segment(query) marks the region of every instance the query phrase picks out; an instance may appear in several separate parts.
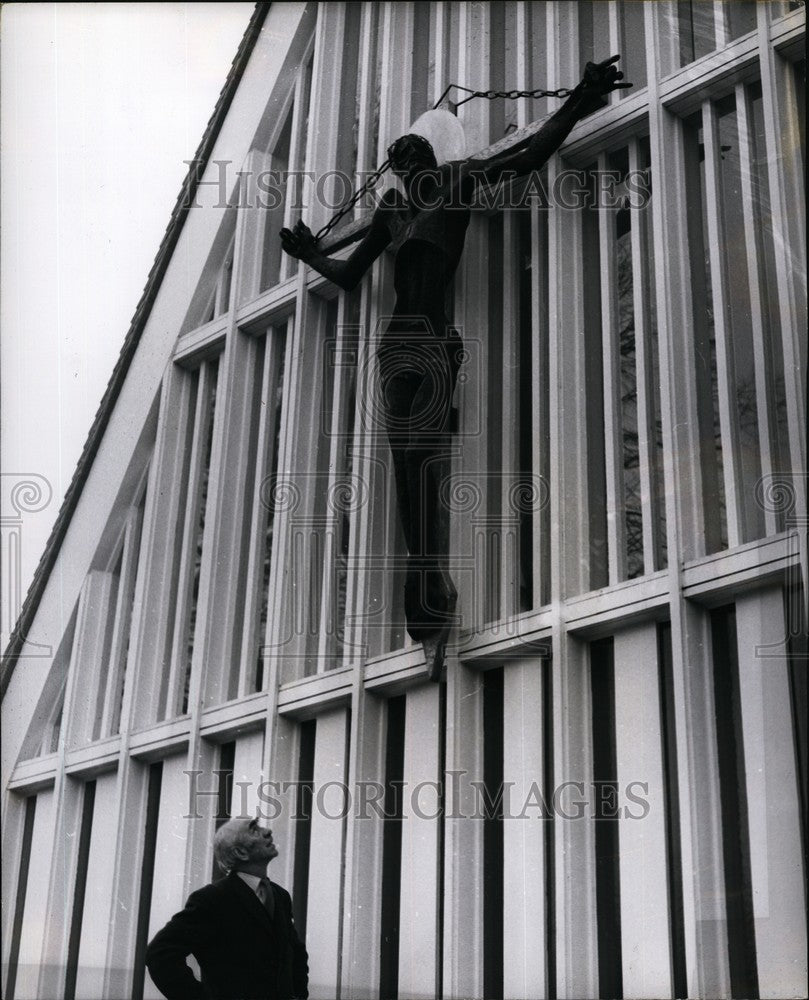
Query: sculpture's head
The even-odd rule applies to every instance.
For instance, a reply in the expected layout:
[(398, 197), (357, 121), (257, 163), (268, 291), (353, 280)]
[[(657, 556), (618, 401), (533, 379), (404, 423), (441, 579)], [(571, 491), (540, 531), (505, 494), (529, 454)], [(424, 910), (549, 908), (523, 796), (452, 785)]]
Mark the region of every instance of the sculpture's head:
[(388, 155), (394, 175), (404, 179), (411, 178), (422, 170), (434, 170), (437, 166), (437, 161), (432, 145), (422, 136), (414, 134), (408, 134), (401, 137), (389, 146)]

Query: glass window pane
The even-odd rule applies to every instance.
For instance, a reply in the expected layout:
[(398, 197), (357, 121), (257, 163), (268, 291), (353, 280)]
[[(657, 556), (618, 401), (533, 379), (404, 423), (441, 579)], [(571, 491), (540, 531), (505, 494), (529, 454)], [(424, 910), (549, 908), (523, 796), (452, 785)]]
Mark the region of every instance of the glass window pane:
[(199, 594), (208, 497), (217, 389), (219, 363), (218, 359), (207, 363), (209, 375), (209, 392), (207, 409), (203, 415), (204, 426), (198, 429), (197, 433), (203, 435), (204, 458), (197, 506), (196, 525), (192, 530), (193, 546), (193, 572), (190, 602), (187, 619), (185, 675), (180, 710), (180, 714), (185, 714), (188, 710), (193, 653), (196, 635), (197, 610)]
[[(642, 257), (645, 263), (645, 279), (648, 292), (649, 362), (652, 370), (647, 374), (647, 383), (651, 384), (651, 417), (653, 424), (648, 431), (651, 437), (651, 486), (653, 493), (652, 502), (654, 506), (653, 533), (655, 552), (655, 567), (647, 567), (647, 572), (667, 568), (667, 532), (664, 473), (664, 452), (662, 426), (661, 391), (656, 299), (652, 200), (654, 196), (653, 190), (643, 207), (636, 210), (635, 214), (641, 234)], [(647, 190), (651, 190), (651, 157), (649, 140), (645, 136), (640, 143), (640, 169), (646, 172)]]
[(678, 0), (677, 7), (680, 47), (680, 65), (683, 66), (713, 51), (716, 46), (714, 16), (714, 4), (708, 0)]
[[(616, 314), (618, 323), (617, 338), (620, 356), (619, 375), (620, 410), (616, 417), (621, 421), (621, 453), (622, 483), (618, 484), (619, 508), (623, 507), (625, 537), (627, 578), (633, 578), (644, 573), (643, 520), (641, 501), (640, 462), (638, 428), (634, 288), (632, 257), (632, 237), (633, 213), (627, 205), (612, 213), (613, 252), (615, 256), (617, 286), (613, 291), (617, 300)], [(618, 185), (625, 184), (629, 166), (627, 149), (609, 156), (609, 169), (616, 172)]]
[[(274, 482), (277, 474), (285, 371), (286, 326), (281, 324), (272, 328), (267, 335), (275, 342), (266, 346), (275, 351), (278, 362), (276, 378), (273, 385), (265, 386), (262, 395), (261, 405), (269, 407), (272, 415), (267, 427), (267, 438), (264, 443), (265, 456), (264, 463), (265, 482)], [(268, 624), (270, 572), (273, 552), (276, 496), (273, 490), (262, 492), (262, 515), (267, 518), (263, 534), (263, 556), (262, 561), (260, 614), (257, 640), (256, 673), (253, 690), (258, 691), (263, 688), (263, 670), (264, 662), (261, 650)]]
[[(753, 196), (753, 209), (759, 258), (759, 278), (765, 347), (771, 367), (769, 374), (769, 412), (772, 430), (770, 444), (771, 462), (773, 473), (788, 472), (791, 468), (780, 306), (778, 298), (774, 227), (771, 206), (761, 85), (757, 83), (747, 88), (750, 113), (751, 141), (751, 165)], [(775, 512), (779, 530), (783, 530), (783, 511), (779, 509)]]
[(575, 6), (578, 12), (579, 30), (579, 42), (580, 74), (583, 70), (587, 62), (598, 62), (614, 54), (609, 51), (610, 41), (609, 19), (610, 15), (610, 3), (606, 0), (584, 0)]
[(684, 122), (685, 160), (687, 173), (686, 188), (686, 205), (689, 241), (691, 248), (691, 288), (693, 315), (694, 359), (697, 382), (697, 401), (700, 442), (700, 457), (705, 528), (705, 552), (711, 553), (727, 547), (727, 527), (722, 446), (720, 425), (717, 366), (706, 200), (704, 149), (700, 113)]
[(734, 0), (726, 5), (728, 20), (729, 38), (734, 39), (757, 29), (757, 15), (756, 11), (758, 4), (753, 0)]
[(589, 527), (589, 589), (597, 589), (607, 585), (609, 580), (606, 487), (606, 472), (604, 412), (603, 405), (604, 394), (601, 301), (601, 268), (596, 168), (594, 164), (587, 172), (588, 182), (587, 206), (582, 210), (582, 262), (585, 354), (584, 391), (586, 411), (586, 449), (588, 521)]
[(646, 53), (645, 44), (645, 13), (646, 3), (641, 0), (623, 0), (619, 8), (622, 43), (620, 65), (627, 81), (633, 84), (633, 88), (617, 92), (621, 96), (629, 96), (647, 85)]
[(718, 118), (720, 185), (721, 190), (722, 258), (728, 303), (729, 363), (733, 368), (730, 376), (733, 387), (730, 411), (735, 424), (733, 439), (740, 453), (736, 457), (741, 488), (741, 541), (747, 541), (764, 535), (763, 511), (755, 501), (755, 487), (761, 475), (760, 451), (753, 347), (752, 320), (741, 184), (741, 171), (749, 168), (741, 163), (735, 102), (732, 96), (717, 104)]
[[(547, 63), (547, 27), (548, 5), (544, 0), (539, 0), (527, 4), (528, 45), (528, 89), (549, 89)], [(548, 98), (543, 98), (530, 101), (529, 116), (530, 120), (536, 120), (548, 113)], [(558, 102), (553, 102), (555, 107)]]
[(430, 3), (418, 0), (413, 5), (414, 14), (413, 43), (411, 67), (411, 119), (414, 120), (425, 111), (433, 105), (430, 86), (430, 65), (434, 65), (433, 42), (431, 31)]

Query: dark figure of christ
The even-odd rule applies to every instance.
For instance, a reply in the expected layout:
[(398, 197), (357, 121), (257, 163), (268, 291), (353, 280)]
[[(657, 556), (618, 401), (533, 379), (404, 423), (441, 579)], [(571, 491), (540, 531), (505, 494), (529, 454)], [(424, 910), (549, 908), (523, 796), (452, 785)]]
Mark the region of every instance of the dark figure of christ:
[(461, 337), (448, 321), (445, 309), (446, 294), (461, 257), (477, 187), (526, 175), (540, 168), (561, 145), (579, 120), (604, 106), (611, 90), (627, 87), (613, 57), (597, 64), (588, 63), (581, 83), (524, 147), (488, 158), (474, 157), (438, 165), (432, 146), (423, 136), (408, 134), (395, 141), (387, 150), (391, 167), (405, 191), (390, 189), (382, 196), (364, 237), (345, 261), (322, 254), (311, 231), (303, 222), (281, 232), (282, 248), (345, 290), (352, 290), (385, 248), (395, 253), (394, 272), (395, 304), (380, 341), (377, 355), (386, 429), (393, 460), (398, 514), (408, 552), (404, 604), (409, 635), (433, 650), (427, 662), (435, 678), (443, 661), (443, 645), (453, 619), (457, 593), (449, 571), (448, 518), (441, 508), (442, 470), (446, 467), (452, 402), (462, 350)]

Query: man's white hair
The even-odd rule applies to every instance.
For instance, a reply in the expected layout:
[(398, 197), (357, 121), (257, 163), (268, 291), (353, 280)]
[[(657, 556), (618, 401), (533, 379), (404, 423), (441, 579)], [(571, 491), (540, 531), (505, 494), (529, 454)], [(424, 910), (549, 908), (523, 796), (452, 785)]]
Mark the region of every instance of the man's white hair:
[(235, 853), (244, 832), (245, 820), (231, 819), (218, 828), (214, 837), (214, 857), (219, 866), (226, 872), (230, 872), (238, 861), (243, 860)]

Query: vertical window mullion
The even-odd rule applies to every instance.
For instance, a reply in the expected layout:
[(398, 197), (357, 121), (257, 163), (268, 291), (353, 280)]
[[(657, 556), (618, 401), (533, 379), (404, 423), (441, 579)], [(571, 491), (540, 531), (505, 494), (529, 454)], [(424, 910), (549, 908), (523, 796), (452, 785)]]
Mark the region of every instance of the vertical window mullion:
[[(432, 92), (430, 96), (431, 107), (438, 100), (450, 82), (456, 82), (448, 80), (449, 66), (449, 4), (440, 0), (430, 4), (431, 18), (431, 35), (433, 47), (434, 71)], [(451, 93), (448, 100), (452, 101), (455, 95)]]
[[(526, 2), (524, 6), (526, 13), (525, 35), (528, 55), (527, 88), (548, 88), (549, 62), (547, 56), (548, 39), (554, 37), (554, 5), (549, 3), (533, 4)], [(549, 112), (548, 98), (542, 98), (538, 100), (521, 101), (526, 122), (540, 118)]]
[(539, 499), (533, 510), (533, 605), (539, 607), (550, 601), (550, 444), (551, 434), (549, 400), (550, 388), (549, 377), (548, 284), (548, 213), (534, 205), (531, 210), (531, 284), (532, 288), (531, 311), (532, 334), (531, 341), (532, 425), (537, 430), (532, 439), (532, 469), (535, 482), (539, 482)]
[(728, 545), (733, 548), (742, 542), (741, 491), (738, 435), (731, 402), (734, 397), (733, 353), (730, 337), (727, 282), (722, 250), (724, 243), (721, 213), (721, 182), (718, 159), (720, 154), (717, 113), (712, 101), (705, 101), (702, 107), (705, 165), (706, 206), (712, 293), (716, 344), (720, 424), (727, 517)]
[[(756, 232), (755, 203), (756, 193), (753, 189), (753, 152), (752, 119), (746, 87), (743, 83), (736, 86), (736, 105), (739, 151), (741, 166), (742, 209), (744, 222), (745, 254), (747, 260), (754, 362), (761, 472), (763, 479), (771, 476), (776, 467), (776, 433), (774, 425), (775, 407), (773, 388), (769, 374), (772, 369), (765, 333), (762, 299), (762, 284), (763, 264)], [(772, 504), (763, 505), (766, 534), (775, 534), (778, 530), (776, 512)]]
[(712, 4), (714, 19), (714, 27), (716, 44), (716, 48), (720, 49), (727, 45), (730, 40), (730, 35), (728, 17), (728, 8), (732, 5), (722, 2), (715, 2)]
[[(484, 562), (476, 564), (484, 570), (482, 580), (482, 616), (478, 621), (479, 625), (498, 621), (503, 615), (501, 579), (504, 511), (500, 491), (493, 485), (509, 474), (505, 456), (502, 451), (503, 387), (501, 371), (507, 354), (504, 339), (508, 335), (503, 326), (506, 291), (503, 282), (506, 254), (504, 218), (497, 212), (488, 217), (484, 257), (488, 279), (487, 302), (488, 334), (485, 345), (481, 345), (489, 388), (486, 394), (481, 456), (483, 467), (478, 470), (478, 486), (482, 493), (481, 513), (472, 516), (484, 541)], [(513, 567), (506, 565), (509, 573)]]
[(520, 611), (519, 553), (516, 544), (520, 525), (516, 520), (519, 492), (519, 380), (521, 376), (519, 361), (519, 275), (515, 273), (514, 260), (519, 261), (518, 220), (513, 209), (504, 213), (502, 286), (503, 290), (502, 311), (502, 400), (501, 433), (502, 474), (500, 478), (501, 505), (500, 586), (500, 617), (509, 617)]
[[(625, 49), (622, 37), (621, 10), (618, 0), (607, 0), (608, 32), (608, 48), (610, 55), (614, 53), (623, 53)], [(618, 90), (611, 92), (608, 98), (610, 105), (617, 104), (622, 96), (623, 91)]]
[[(357, 111), (357, 75), (359, 68), (360, 46), (360, 28), (363, 5), (354, 0), (349, 0), (341, 5), (343, 21), (342, 48), (341, 47), (338, 111), (334, 162), (330, 166), (346, 175), (352, 187), (356, 184), (355, 174), (361, 167), (358, 158), (359, 121)], [(337, 185), (331, 188), (333, 198), (343, 194), (341, 187)], [(340, 197), (341, 203), (347, 199)]]
[[(637, 411), (639, 468), (641, 495), (644, 572), (648, 573), (660, 568), (655, 555), (655, 539), (661, 529), (657, 515), (657, 505), (652, 473), (656, 435), (655, 430), (655, 412), (653, 403), (654, 379), (651, 338), (649, 274), (644, 262), (648, 260), (649, 237), (646, 214), (629, 206), (632, 213), (631, 240), (635, 342), (637, 373)], [(640, 147), (636, 136), (629, 142), (629, 172), (637, 177), (641, 169)]]
[[(615, 256), (615, 216), (613, 211), (600, 203), (597, 208), (599, 225), (603, 375), (603, 405), (607, 517), (607, 538), (610, 585), (625, 579), (627, 574), (626, 551), (625, 506), (622, 467), (622, 426), (620, 400), (621, 386), (617, 304), (616, 298), (617, 280), (617, 266)], [(598, 162), (598, 171), (603, 174), (610, 168), (607, 154), (601, 153)]]
[[(530, 57), (529, 48), (531, 44), (531, 35), (528, 6), (527, 0), (519, 0), (516, 4), (516, 35), (518, 42), (516, 57), (516, 68), (515, 88), (521, 90), (531, 89), (530, 80)], [(536, 117), (534, 106), (535, 102), (528, 100), (518, 100), (517, 105), (517, 116), (516, 123), (518, 128), (522, 128)]]
[(410, 105), (411, 120), (414, 120), (431, 107), (433, 102), (430, 98), (429, 85), (429, 75), (432, 41), (430, 34), (431, 29), (430, 4), (422, 0), (417, 0), (408, 4), (411, 12), (412, 24), (412, 48), (410, 64), (410, 76), (411, 82)]
[[(377, 4), (364, 4), (361, 18), (360, 33), (359, 77), (357, 83), (360, 111), (358, 129), (357, 169), (360, 176), (355, 183), (355, 191), (362, 182), (362, 174), (375, 168), (377, 151), (374, 147), (373, 123), (375, 100), (373, 92), (374, 72), (376, 64), (375, 50), (379, 12)], [(352, 217), (357, 218), (369, 211), (361, 201), (354, 208)]]
[(210, 363), (204, 362), (199, 371), (198, 377), (199, 381), (194, 418), (194, 427), (186, 502), (183, 514), (182, 545), (178, 586), (175, 625), (171, 649), (169, 695), (167, 703), (164, 707), (165, 717), (172, 717), (179, 709), (185, 677), (188, 632), (193, 594), (193, 574), (195, 555), (193, 549), (199, 514), (200, 495), (204, 472), (206, 433), (206, 415), (210, 406), (211, 374)]

